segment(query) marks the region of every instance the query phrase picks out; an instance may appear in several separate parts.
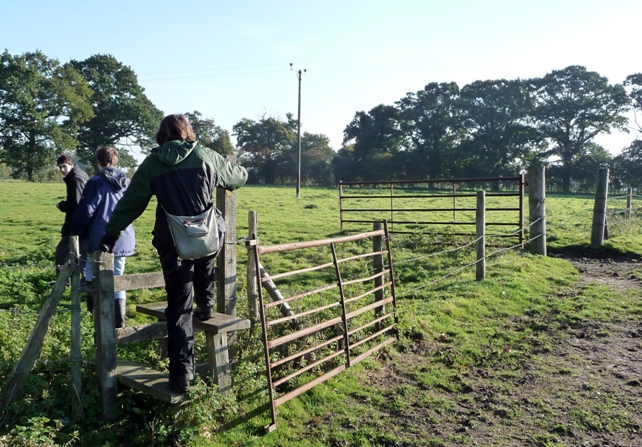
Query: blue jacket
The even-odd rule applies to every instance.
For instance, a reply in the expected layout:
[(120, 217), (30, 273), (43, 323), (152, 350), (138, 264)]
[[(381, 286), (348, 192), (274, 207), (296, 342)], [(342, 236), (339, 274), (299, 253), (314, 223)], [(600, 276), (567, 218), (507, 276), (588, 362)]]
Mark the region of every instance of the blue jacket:
[[(106, 167), (98, 174), (90, 179), (85, 186), (81, 199), (76, 208), (71, 224), (71, 235), (80, 235), (80, 244), (86, 246), (88, 254), (98, 250), (101, 237), (105, 234), (105, 229), (115, 207), (127, 188), (129, 181), (123, 172), (113, 167)], [(133, 227), (129, 225), (124, 231), (114, 247), (114, 256), (130, 256), (134, 254), (135, 246), (135, 235)]]

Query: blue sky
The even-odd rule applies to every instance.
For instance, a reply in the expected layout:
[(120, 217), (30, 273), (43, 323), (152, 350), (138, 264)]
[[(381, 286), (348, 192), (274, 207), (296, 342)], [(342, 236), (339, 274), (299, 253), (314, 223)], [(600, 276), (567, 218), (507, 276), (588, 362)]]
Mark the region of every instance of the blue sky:
[[(151, 101), (166, 114), (197, 111), (231, 132), (232, 126), (243, 118), (257, 119), (264, 115), (284, 118), (287, 112), (297, 113), (298, 79), (288, 64), (293, 63), (295, 69), (308, 69), (302, 80), (302, 131), (327, 134), (335, 150), (341, 146), (342, 131), (358, 111), (366, 111), (379, 104), (391, 104), (431, 82), (457, 82), (460, 87), (475, 80), (538, 77), (576, 63), (607, 77), (611, 83), (621, 83), (627, 75), (642, 71), (639, 55), (642, 2), (633, 0), (475, 0), (337, 0), (203, 1), (164, 1), (24, 0), (5, 2), (0, 17), (0, 49), (15, 54), (38, 50), (61, 62), (84, 59), (94, 54), (110, 54), (134, 70)], [(599, 139), (611, 152), (617, 153), (635, 137), (631, 134)]]

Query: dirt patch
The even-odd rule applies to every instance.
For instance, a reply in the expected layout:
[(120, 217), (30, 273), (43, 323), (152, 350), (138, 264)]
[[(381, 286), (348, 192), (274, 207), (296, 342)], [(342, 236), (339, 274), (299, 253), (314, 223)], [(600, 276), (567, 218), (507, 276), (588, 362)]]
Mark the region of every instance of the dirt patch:
[[(613, 322), (582, 321), (549, 334), (550, 343), (535, 348), (518, 366), (501, 365), (497, 368), (472, 368), (458, 374), (462, 382), (454, 388), (425, 386), (421, 396), (404, 396), (404, 390), (416, 387), (418, 377), (445, 344), (416, 342), (403, 357), (403, 366), (395, 367), (393, 362), (384, 362), (385, 368), (370, 373), (368, 380), (380, 387), (388, 403), (381, 407), (379, 416), (388, 420), (392, 431), (409, 442), (401, 443), (384, 443), (380, 445), (471, 446), (603, 446), (642, 447), (642, 323), (632, 318)], [(594, 259), (572, 256), (571, 261), (578, 270), (581, 278), (575, 289), (579, 292), (589, 283), (599, 282), (619, 290), (642, 290), (639, 273), (642, 269), (642, 264), (630, 260)], [(391, 401), (399, 402), (398, 410)]]

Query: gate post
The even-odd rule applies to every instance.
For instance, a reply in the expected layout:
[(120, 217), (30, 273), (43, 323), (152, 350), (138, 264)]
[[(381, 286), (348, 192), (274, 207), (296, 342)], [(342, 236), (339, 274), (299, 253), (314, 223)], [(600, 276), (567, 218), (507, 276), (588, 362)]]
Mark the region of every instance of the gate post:
[(95, 307), (95, 315), (94, 319), (96, 334), (96, 362), (99, 387), (103, 410), (103, 419), (108, 422), (114, 422), (117, 418), (117, 375), (116, 346), (114, 320), (114, 254), (103, 252), (94, 253), (93, 266), (96, 296)]
[[(226, 232), (223, 245), (217, 260), (217, 285), (216, 289), (217, 297), (217, 312), (233, 316), (237, 315), (236, 306), (237, 303), (236, 272), (237, 265), (236, 260), (236, 241), (237, 237), (236, 230), (236, 193), (233, 191), (228, 191), (221, 188), (216, 188), (216, 206), (222, 212), (225, 222)], [(235, 352), (236, 336), (236, 332), (228, 332), (228, 340), (230, 352), (230, 358), (233, 362), (236, 357)], [(228, 162), (235, 163), (236, 159), (232, 155), (227, 157)]]
[(529, 176), (529, 220), (531, 227), (530, 233), (531, 237), (530, 248), (530, 253), (547, 256), (546, 217), (546, 213), (545, 200), (546, 196), (545, 187), (545, 164), (531, 165)]
[(476, 237), (477, 241), (476, 245), (477, 251), (476, 274), (476, 280), (481, 281), (485, 279), (486, 266), (485, 249), (485, 190), (479, 190), (477, 193), (476, 216)]
[(594, 249), (598, 248), (603, 245), (605, 234), (607, 201), (609, 177), (609, 170), (607, 166), (603, 166), (599, 169), (596, 189), (596, 193), (594, 206), (593, 219), (591, 238), (591, 247)]
[(79, 251), (79, 240), (78, 236), (70, 236), (70, 262), (77, 267), (73, 272), (71, 276), (71, 367), (72, 415), (74, 420), (78, 420), (82, 413), (82, 404), (81, 399), (82, 391), (81, 368), (82, 359), (81, 352), (81, 289), (81, 272), (80, 268), (81, 262)]

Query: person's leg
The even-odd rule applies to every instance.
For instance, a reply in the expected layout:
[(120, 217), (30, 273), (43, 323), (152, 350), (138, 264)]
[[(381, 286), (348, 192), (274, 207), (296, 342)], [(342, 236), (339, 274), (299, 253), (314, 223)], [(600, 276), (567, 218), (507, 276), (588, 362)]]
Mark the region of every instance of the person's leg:
[(215, 292), (216, 282), (216, 258), (212, 256), (201, 260), (195, 261), (194, 266), (194, 301), (197, 307), (197, 316), (203, 320), (211, 318), (216, 300)]
[[(126, 257), (122, 256), (115, 256), (114, 259), (114, 276), (123, 276), (126, 264)], [(120, 300), (118, 299), (126, 300), (126, 291), (116, 291), (115, 294), (115, 299)]]
[(86, 299), (87, 309), (93, 316), (94, 306), (94, 300), (93, 277), (93, 262), (90, 258), (86, 264), (85, 273), (85, 285)]
[(55, 253), (56, 275), (57, 277), (61, 272), (63, 267), (67, 262), (69, 258), (69, 249), (70, 251), (69, 242), (69, 236), (62, 236), (56, 248)]
[(194, 371), (194, 342), (192, 320), (192, 313), (193, 295), (192, 290), (193, 268), (193, 262), (180, 260), (175, 251), (171, 251), (163, 253), (159, 252), (164, 277), (168, 303), (165, 313), (167, 318), (170, 385), (177, 391), (182, 392), (186, 391), (189, 381), (193, 379)]
[[(115, 299), (115, 328), (121, 328), (125, 327), (126, 313), (126, 291), (118, 291), (114, 293)], [(126, 257), (122, 256), (116, 256), (114, 259), (114, 276), (119, 276), (123, 275), (125, 268), (126, 261)]]

